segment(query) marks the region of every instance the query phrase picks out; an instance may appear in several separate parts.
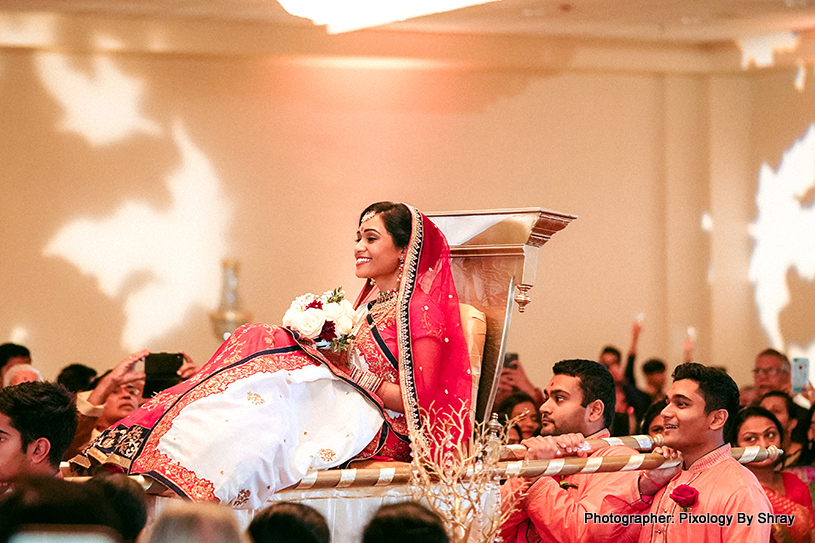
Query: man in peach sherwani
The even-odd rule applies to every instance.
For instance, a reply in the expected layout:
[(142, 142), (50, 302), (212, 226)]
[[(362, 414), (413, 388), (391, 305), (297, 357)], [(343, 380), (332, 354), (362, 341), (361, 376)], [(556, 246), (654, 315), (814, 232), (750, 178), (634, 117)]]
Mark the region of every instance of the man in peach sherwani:
[[(642, 526), (603, 525), (609, 530), (603, 536), (614, 537), (618, 543), (637, 540), (641, 543), (701, 542), (768, 543), (772, 524), (769, 515), (773, 510), (755, 475), (731, 457), (731, 448), (724, 438), (739, 407), (739, 391), (734, 381), (723, 371), (693, 363), (677, 366), (673, 375), (674, 383), (667, 396), (668, 404), (662, 412), (665, 445), (681, 452), (682, 470), (650, 499), (646, 496), (641, 502), (632, 502), (631, 495), (642, 492), (645, 481), (663, 470), (651, 470), (640, 475), (639, 488), (631, 485), (626, 489), (619, 489), (617, 497), (606, 497), (601, 511), (625, 515), (650, 513), (651, 517), (662, 516)], [(651, 502), (650, 509), (643, 506), (644, 502)]]
[[(577, 474), (564, 477), (541, 477), (534, 480), (513, 480), (502, 489), (502, 495), (506, 496), (520, 485), (529, 485), (527, 493), (520, 503), (520, 508), (503, 524), (501, 534), (505, 541), (518, 543), (545, 541), (564, 543), (585, 541), (590, 542), (602, 541), (609, 527), (602, 524), (584, 522), (584, 514), (604, 512), (610, 507), (630, 506), (633, 510), (647, 508), (649, 502), (643, 502), (639, 493), (631, 496), (631, 503), (623, 503), (618, 496), (610, 503), (607, 497), (619, 493), (621, 489), (638, 488), (640, 471), (626, 471), (594, 474)], [(530, 438), (522, 442), (528, 449), (526, 460), (551, 459), (557, 456), (577, 454), (584, 457), (588, 454), (581, 448), (585, 436), (596, 438), (608, 437), (614, 415), (615, 399), (615, 383), (609, 371), (599, 363), (587, 360), (566, 360), (557, 363), (553, 368), (554, 376), (546, 388), (542, 407), (542, 436)], [(616, 445), (593, 452), (592, 457), (638, 454), (634, 449), (620, 445)], [(649, 480), (643, 483), (652, 496), (658, 487)], [(676, 471), (665, 473), (665, 483)]]
[[(649, 525), (641, 530), (639, 542), (729, 541), (743, 543), (766, 543), (770, 537), (771, 523), (760, 517), (772, 512), (771, 506), (760, 484), (751, 472), (732, 458), (730, 445), (724, 439), (739, 407), (739, 393), (737, 384), (723, 371), (697, 364), (691, 363), (678, 366), (673, 375), (674, 383), (668, 394), (668, 405), (663, 411), (665, 445), (680, 451), (683, 458), (683, 471), (654, 496), (651, 511), (672, 514), (675, 522)], [(697, 502), (689, 506), (683, 522), (681, 506), (671, 497), (684, 484), (698, 491)], [(707, 515), (707, 523), (693, 523), (694, 518), (688, 515)]]

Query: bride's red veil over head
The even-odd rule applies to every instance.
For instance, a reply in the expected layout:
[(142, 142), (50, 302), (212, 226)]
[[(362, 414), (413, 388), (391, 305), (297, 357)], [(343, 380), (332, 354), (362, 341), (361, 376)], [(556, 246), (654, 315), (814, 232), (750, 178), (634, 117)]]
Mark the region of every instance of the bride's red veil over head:
[[(461, 324), (459, 303), (450, 265), (450, 249), (444, 234), (430, 219), (411, 206), (404, 204), (411, 213), (411, 234), (405, 253), (405, 260), (398, 291), (397, 330), (400, 383), (408, 425), (413, 431), (429, 424), (434, 427), (455, 413), (469, 413), (471, 400), (472, 380), (468, 351)], [(436, 325), (439, 318), (441, 322), (439, 341), (431, 343), (421, 341), (427, 335), (416, 332), (430, 320)], [(369, 298), (375, 285), (369, 280), (357, 300), (358, 304)], [(468, 422), (461, 438), (468, 438), (472, 429)], [(428, 413), (429, 419), (421, 420), (420, 409)]]

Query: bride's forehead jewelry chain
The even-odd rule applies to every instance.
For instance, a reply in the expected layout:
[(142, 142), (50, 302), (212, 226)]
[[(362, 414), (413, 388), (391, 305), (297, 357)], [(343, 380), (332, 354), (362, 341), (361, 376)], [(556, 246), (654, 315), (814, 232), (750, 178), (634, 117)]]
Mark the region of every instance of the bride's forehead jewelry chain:
[(373, 218), (377, 213), (376, 211), (369, 211), (362, 216), (360, 223), (361, 224)]

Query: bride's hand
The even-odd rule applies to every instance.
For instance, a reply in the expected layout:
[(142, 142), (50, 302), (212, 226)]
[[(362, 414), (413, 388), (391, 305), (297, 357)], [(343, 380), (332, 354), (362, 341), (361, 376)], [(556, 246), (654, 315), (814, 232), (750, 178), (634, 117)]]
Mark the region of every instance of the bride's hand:
[(350, 368), (348, 351), (336, 352), (325, 350), (326, 351), (321, 351), (327, 360), (331, 363), (333, 367), (339, 370), (347, 376), (350, 372)]

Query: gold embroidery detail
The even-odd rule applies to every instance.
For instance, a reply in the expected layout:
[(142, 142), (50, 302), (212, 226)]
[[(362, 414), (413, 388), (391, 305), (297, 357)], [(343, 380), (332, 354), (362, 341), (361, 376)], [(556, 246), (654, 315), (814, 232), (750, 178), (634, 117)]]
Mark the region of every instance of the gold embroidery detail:
[(255, 405), (261, 405), (265, 403), (265, 401), (259, 394), (251, 392), (247, 392), (247, 400)]
[[(142, 453), (132, 461), (129, 472), (136, 474), (148, 471), (155, 471), (175, 483), (182, 492), (193, 500), (202, 501), (217, 501), (213, 483), (199, 476), (176, 461), (172, 460), (158, 449), (158, 442), (171, 428), (174, 420), (184, 408), (198, 399), (223, 392), (230, 384), (243, 378), (263, 372), (273, 373), (282, 369), (298, 369), (315, 363), (306, 353), (285, 353), (280, 355), (264, 355), (215, 375), (208, 375), (206, 382), (194, 387), (168, 409), (167, 413), (157, 423), (148, 437)], [(205, 367), (227, 366), (249, 354), (241, 350), (250, 347), (244, 340), (217, 354)], [(241, 340), (247, 330), (257, 327), (266, 329), (272, 335), (278, 328), (267, 325), (248, 325), (232, 335)], [(203, 371), (196, 376), (204, 375)]]
[(250, 491), (246, 489), (242, 489), (238, 494), (238, 496), (229, 504), (234, 508), (238, 508), (244, 505), (249, 499), (251, 495)]
[[(430, 312), (426, 311), (421, 315), (422, 323), (424, 330), (424, 332), (427, 337), (432, 337), (441, 340), (449, 341), (448, 338), (444, 338), (444, 328), (439, 311), (435, 310)], [(425, 306), (426, 309), (429, 306)]]
[[(398, 371), (387, 359), (373, 337), (371, 330), (366, 321), (364, 321), (358, 332), (354, 343), (354, 347), (364, 359), (367, 365), (367, 370), (383, 378), (389, 382), (398, 382)], [(391, 331), (395, 328), (396, 322), (396, 312), (394, 311), (391, 315), (392, 322), (387, 323), (387, 326), (379, 330), (387, 344)]]
[(336, 459), (336, 454), (332, 449), (319, 449), (318, 453), (321, 459), (325, 462), (330, 462)]
[(397, 305), (397, 298), (395, 295), (382, 302), (377, 301), (370, 310), (370, 314), (373, 321), (373, 325), (381, 331), (382, 329), (396, 325), (395, 324)]

